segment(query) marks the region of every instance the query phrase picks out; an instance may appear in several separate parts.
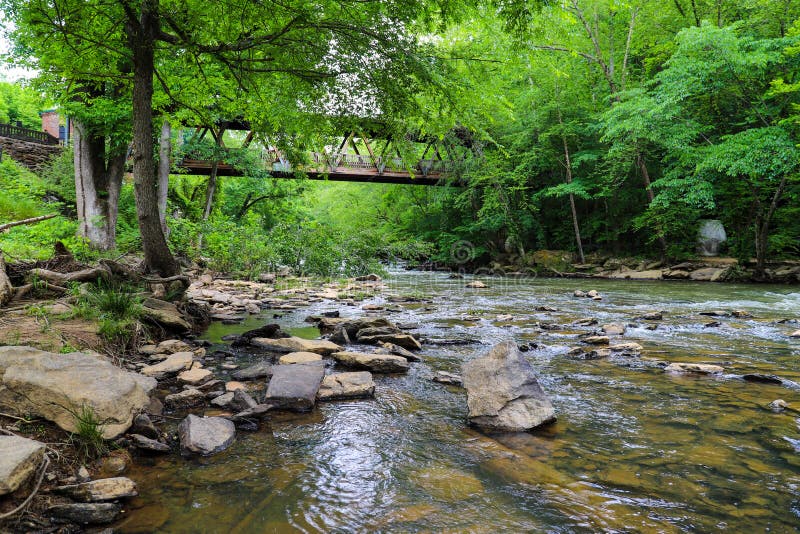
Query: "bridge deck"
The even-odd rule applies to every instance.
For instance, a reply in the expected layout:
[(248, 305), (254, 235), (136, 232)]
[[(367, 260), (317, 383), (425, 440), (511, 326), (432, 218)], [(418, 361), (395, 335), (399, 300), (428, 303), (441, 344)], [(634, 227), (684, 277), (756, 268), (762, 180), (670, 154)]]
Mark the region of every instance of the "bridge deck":
[[(449, 181), (439, 172), (431, 172), (426, 175), (418, 174), (412, 176), (410, 172), (386, 169), (381, 172), (376, 168), (356, 168), (340, 166), (325, 171), (310, 169), (303, 171), (307, 179), (349, 182), (436, 186), (448, 185)], [(209, 161), (197, 160), (187, 158), (180, 163), (180, 167), (187, 170), (190, 175), (209, 175), (213, 164)], [(227, 164), (218, 164), (217, 169), (218, 176), (242, 176), (242, 172)], [(272, 175), (279, 178), (291, 179), (297, 177), (296, 173), (291, 171), (272, 171)]]

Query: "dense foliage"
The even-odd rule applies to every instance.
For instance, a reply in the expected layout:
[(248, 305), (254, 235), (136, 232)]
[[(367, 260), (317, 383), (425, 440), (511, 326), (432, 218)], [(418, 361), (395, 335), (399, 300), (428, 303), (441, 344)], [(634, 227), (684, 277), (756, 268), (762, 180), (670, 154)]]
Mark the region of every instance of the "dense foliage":
[[(720, 218), (728, 231), (727, 253), (741, 259), (755, 258), (760, 272), (769, 260), (800, 255), (800, 160), (798, 123), (800, 98), (800, 4), (785, 0), (637, 2), (628, 4), (609, 0), (567, 0), (556, 3), (431, 3), (403, 14), (405, 33), (394, 42), (376, 77), (319, 76), (342, 63), (319, 64), (289, 47), (273, 50), (287, 60), (276, 73), (243, 72), (238, 80), (204, 42), (188, 50), (192, 65), (169, 53), (174, 43), (160, 43), (154, 106), (174, 120), (205, 115), (217, 118), (239, 113), (259, 128), (251, 151), (224, 151), (224, 139), (187, 146), (184, 134), (174, 133), (175, 154), (190, 150), (239, 167), (246, 177), (223, 177), (211, 188), (207, 178), (173, 174), (169, 191), (170, 247), (178, 254), (205, 261), (214, 268), (252, 275), (282, 266), (313, 273), (358, 274), (374, 268), (376, 259), (404, 259), (477, 264), (498, 261), (526, 263), (530, 252), (541, 249), (568, 249), (578, 261), (583, 252), (678, 258), (692, 255), (699, 221)], [(386, 186), (277, 180), (260, 161), (260, 151), (272, 143), (300, 149), (372, 114), (377, 108), (392, 129), (444, 136), (453, 124), (472, 132), (471, 150), (480, 156), (447, 187)], [(31, 199), (41, 194), (5, 162), (2, 177), (10, 195), (0, 200), (3, 220), (42, 211)], [(141, 247), (130, 182), (125, 184), (120, 202), (118, 247), (126, 251)], [(31, 64), (53, 62), (64, 72), (69, 57), (51, 46), (17, 45)], [(110, 107), (124, 144), (130, 140), (126, 85), (113, 105), (99, 97), (92, 105)], [(95, 69), (98, 81), (121, 65), (97, 65), (98, 57), (90, 55), (71, 67)], [(61, 75), (57, 69), (42, 76), (42, 86), (53, 93)], [(51, 186), (70, 171), (65, 163), (44, 181)], [(314, 76), (304, 77), (291, 64), (314, 63)], [(26, 19), (21, 35), (33, 38), (36, 21)], [(122, 64), (126, 62), (124, 36), (116, 34)], [(373, 20), (384, 12), (373, 5), (363, 21)], [(69, 234), (67, 219), (56, 219), (61, 234)], [(191, 85), (198, 68), (203, 70), (203, 84)], [(453, 255), (468, 242), (468, 257)], [(11, 236), (44, 229), (18, 229)], [(181, 101), (170, 90), (180, 87)], [(203, 11), (200, 3), (186, 9)], [(451, 15), (460, 6), (460, 19)]]

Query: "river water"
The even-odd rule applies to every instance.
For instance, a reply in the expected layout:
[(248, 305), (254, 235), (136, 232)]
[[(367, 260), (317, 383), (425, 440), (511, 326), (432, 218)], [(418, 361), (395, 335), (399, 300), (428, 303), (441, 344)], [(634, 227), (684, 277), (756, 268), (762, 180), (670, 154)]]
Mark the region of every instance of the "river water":
[[(800, 291), (797, 287), (698, 283), (485, 278), (488, 289), (470, 289), (441, 273), (396, 273), (387, 281), (388, 291), (364, 302), (385, 304), (395, 311), (384, 314), (396, 323), (415, 323), (414, 333), (423, 339), (424, 359), (405, 376), (376, 376), (376, 399), (323, 403), (308, 414), (272, 414), (255, 433), (238, 432), (236, 444), (220, 455), (202, 459), (183, 459), (175, 455), (138, 460), (129, 475), (139, 484), (140, 496), (132, 502), (120, 532), (534, 532), (577, 532), (796, 531), (800, 526), (800, 411), (771, 412), (766, 405), (779, 398), (800, 410), (800, 340), (787, 337), (800, 326), (779, 320), (800, 319)], [(558, 422), (536, 432), (488, 436), (467, 427), (465, 391), (429, 380), (436, 370), (459, 372), (460, 363), (483, 353), (495, 342), (509, 338), (538, 347), (525, 353), (554, 404)], [(643, 344), (643, 357), (576, 360), (566, 354), (579, 335), (598, 327), (569, 326), (586, 316), (629, 325), (624, 340)], [(273, 320), (273, 311), (236, 326), (213, 325), (204, 336), (216, 344), (222, 335), (275, 321), (296, 335), (315, 337), (317, 332), (302, 321), (308, 315), (338, 308), (343, 316), (365, 315), (361, 308), (326, 300)], [(722, 376), (689, 376), (664, 373), (663, 362), (717, 363), (727, 370)], [(747, 382), (740, 377), (748, 373), (775, 374), (785, 380), (783, 385)], [(747, 310), (752, 318), (706, 317), (698, 312), (714, 310)], [(398, 304), (386, 302), (389, 295), (425, 295), (430, 301)], [(575, 288), (600, 290), (603, 301), (572, 297)], [(644, 321), (636, 318), (649, 311), (664, 311), (664, 321)], [(497, 315), (513, 315), (512, 321), (499, 322)], [(247, 365), (253, 359), (243, 354), (240, 364)], [(558, 311), (535, 311), (542, 305)]]

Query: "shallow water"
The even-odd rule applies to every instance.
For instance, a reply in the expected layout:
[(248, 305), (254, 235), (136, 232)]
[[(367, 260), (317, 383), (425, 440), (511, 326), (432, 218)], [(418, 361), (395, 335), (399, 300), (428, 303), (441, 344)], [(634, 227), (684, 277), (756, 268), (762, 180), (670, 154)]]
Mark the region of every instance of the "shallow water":
[[(667, 282), (485, 279), (489, 289), (465, 289), (465, 280), (449, 280), (444, 273), (395, 273), (384, 296), (367, 302), (385, 304), (387, 294), (430, 296), (431, 302), (399, 304), (401, 311), (385, 314), (397, 323), (415, 323), (424, 346), (424, 359), (405, 376), (376, 377), (376, 399), (321, 404), (308, 415), (272, 415), (256, 433), (239, 432), (234, 446), (216, 457), (188, 460), (174, 456), (138, 459), (130, 475), (139, 484), (140, 496), (132, 502), (120, 532), (500, 532), (546, 531), (565, 532), (795, 531), (800, 525), (800, 422), (797, 411), (771, 412), (765, 405), (779, 398), (800, 409), (800, 340), (787, 337), (799, 324), (778, 324), (781, 319), (800, 319), (800, 291), (796, 287)], [(465, 392), (429, 380), (435, 370), (458, 371), (462, 362), (485, 352), (492, 343), (507, 338), (539, 345), (527, 353), (555, 407), (559, 422), (533, 433), (486, 436), (467, 427)], [(571, 326), (574, 320), (587, 317), (630, 324), (623, 339), (644, 345), (643, 357), (582, 361), (565, 355), (580, 334), (598, 327)], [(271, 310), (245, 327), (214, 325), (205, 336), (211, 340), (273, 320), (298, 335), (312, 337), (305, 316), (338, 308), (344, 317), (366, 314), (359, 307), (324, 301), (275, 319)], [(716, 363), (726, 369), (722, 377), (672, 375), (663, 372), (663, 361)], [(776, 374), (787, 381), (785, 386), (742, 381), (746, 373)], [(748, 310), (753, 318), (704, 317), (701, 310)], [(598, 289), (605, 299), (600, 302), (572, 297), (573, 289)], [(644, 312), (664, 310), (664, 321), (637, 320)], [(509, 322), (496, 320), (503, 313), (514, 316)], [(558, 311), (536, 311), (536, 306), (550, 306)], [(722, 323), (717, 327), (703, 327), (713, 319)]]

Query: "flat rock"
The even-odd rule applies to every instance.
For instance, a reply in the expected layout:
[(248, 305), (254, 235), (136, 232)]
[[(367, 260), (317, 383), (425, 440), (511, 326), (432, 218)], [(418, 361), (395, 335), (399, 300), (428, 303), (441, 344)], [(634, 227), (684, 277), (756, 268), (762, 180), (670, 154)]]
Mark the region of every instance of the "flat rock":
[(183, 317), (181, 313), (173, 303), (153, 298), (146, 298), (142, 304), (143, 315), (151, 320), (171, 329), (181, 332), (185, 332), (190, 330), (191, 326)]
[(234, 392), (230, 391), (216, 397), (210, 401), (211, 405), (221, 408), (227, 408), (234, 399)]
[(235, 438), (235, 426), (233, 422), (221, 417), (199, 417), (189, 414), (181, 423), (178, 429), (181, 448), (185, 452), (198, 454), (206, 456), (218, 453), (228, 448), (233, 442)]
[(293, 352), (280, 357), (278, 363), (283, 365), (290, 364), (315, 364), (322, 361), (322, 357), (320, 354), (309, 352)]
[(177, 377), (179, 383), (186, 384), (194, 386), (198, 386), (210, 380), (213, 376), (212, 372), (206, 369), (200, 368), (193, 368), (189, 370), (181, 372)]
[(277, 408), (295, 411), (307, 411), (314, 407), (317, 394), (324, 376), (324, 368), (316, 365), (280, 365), (274, 367), (273, 375), (269, 383), (264, 402), (273, 405)]
[(156, 380), (117, 367), (101, 355), (77, 352), (65, 354), (55, 354), (28, 347), (12, 347), (0, 347), (0, 406), (6, 411), (25, 415), (34, 414), (54, 422), (61, 428), (70, 432), (77, 432), (77, 421), (75, 415), (85, 409), (92, 411), (103, 424), (102, 433), (104, 438), (112, 439), (123, 433), (131, 426), (134, 416), (144, 410), (150, 403), (149, 393), (157, 386)]
[(489, 287), (486, 284), (480, 281), (473, 281), (468, 283), (467, 283), (465, 287), (470, 288), (475, 288), (480, 289)]
[(121, 505), (113, 503), (74, 503), (70, 504), (63, 504), (52, 506), (46, 510), (49, 516), (60, 519), (81, 524), (103, 524), (113, 522), (122, 511)]
[(355, 352), (344, 351), (333, 353), (332, 356), (336, 361), (345, 366), (361, 369), (366, 369), (378, 373), (404, 373), (408, 371), (409, 367), (409, 361), (402, 357), (394, 355), (370, 354)]
[(61, 486), (54, 490), (73, 499), (84, 502), (96, 502), (109, 501), (138, 495), (137, 486), (132, 480), (126, 477), (113, 477), (85, 482), (80, 484)]
[(724, 372), (724, 368), (720, 366), (708, 364), (689, 363), (681, 362), (670, 363), (665, 369), (665, 372), (685, 373), (706, 374), (720, 374)]
[(608, 336), (589, 336), (585, 338), (584, 337), (583, 341), (588, 344), (595, 345), (608, 345), (610, 341)]
[(602, 326), (601, 329), (606, 335), (624, 335), (626, 331), (626, 327), (619, 323), (610, 323)]
[(172, 410), (179, 410), (204, 404), (205, 400), (205, 394), (197, 389), (191, 388), (173, 394), (167, 395), (164, 399), (164, 404), (167, 409)]
[(235, 380), (253, 380), (272, 376), (272, 364), (267, 361), (262, 361), (245, 368), (234, 371), (231, 375)]
[(525, 431), (556, 420), (555, 412), (549, 399), (538, 383), (534, 370), (513, 342), (507, 341), (495, 345), (486, 355), (465, 363), (462, 367), (463, 384), (467, 391), (467, 401), (470, 423), (489, 430), (513, 431)]
[(393, 343), (385, 342), (379, 342), (380, 350), (386, 352), (384, 353), (400, 356), (405, 358), (411, 362), (419, 362), (423, 360), (419, 356), (407, 349), (397, 345)]
[(790, 336), (788, 337), (795, 338), (800, 338), (800, 330), (797, 330), (788, 335)]
[(130, 437), (135, 447), (142, 450), (159, 453), (166, 453), (171, 451), (170, 447), (166, 444), (142, 435), (140, 434), (131, 434)]
[(462, 377), (458, 375), (444, 371), (437, 371), (434, 375), (432, 381), (440, 383), (450, 385), (462, 386), (463, 382)]
[(625, 343), (620, 343), (613, 345), (609, 346), (609, 349), (614, 352), (619, 352), (633, 354), (638, 354), (642, 352), (643, 348), (640, 344), (633, 342), (627, 342)]
[(276, 339), (260, 338), (253, 338), (251, 341), (252, 344), (272, 351), (289, 353), (294, 352), (310, 352), (323, 355), (327, 355), (342, 349), (339, 345), (327, 340), (309, 340), (293, 336), (292, 337)]
[(358, 332), (368, 328), (391, 327), (395, 327), (395, 325), (385, 318), (379, 317), (363, 317), (365, 318), (347, 319), (342, 319), (338, 318), (334, 319), (321, 319), (318, 325), (322, 333), (333, 332), (331, 340), (338, 343), (349, 343), (356, 338)]
[(160, 342), (152, 353), (158, 353), (173, 354), (179, 352), (191, 352), (193, 351), (191, 346), (185, 342), (177, 339), (171, 339)]
[(372, 373), (365, 371), (359, 372), (351, 372), (332, 374), (324, 377), (317, 395), (317, 400), (333, 400), (371, 397), (374, 395), (375, 385), (372, 378)]
[(0, 435), (0, 495), (4, 495), (15, 491), (28, 480), (41, 464), (45, 450), (45, 445), (37, 441), (15, 436)]
[(173, 375), (190, 368), (193, 362), (194, 354), (191, 352), (177, 352), (170, 355), (164, 360), (158, 363), (144, 367), (140, 371), (143, 375), (160, 379), (168, 376)]
[(726, 273), (728, 269), (722, 268), (707, 267), (709, 268), (704, 268), (693, 271), (688, 275), (690, 279), (698, 281), (719, 281)]
[(411, 350), (421, 350), (422, 347), (418, 340), (409, 334), (393, 334), (391, 333), (366, 336), (368, 335), (362, 335), (360, 331), (357, 340), (359, 343), (370, 344), (389, 343)]

